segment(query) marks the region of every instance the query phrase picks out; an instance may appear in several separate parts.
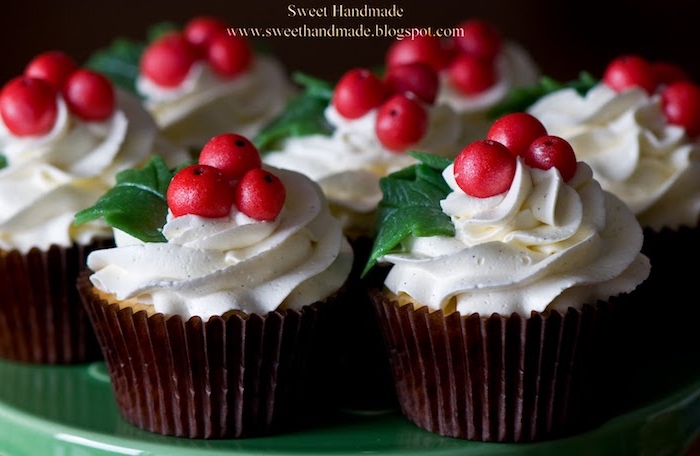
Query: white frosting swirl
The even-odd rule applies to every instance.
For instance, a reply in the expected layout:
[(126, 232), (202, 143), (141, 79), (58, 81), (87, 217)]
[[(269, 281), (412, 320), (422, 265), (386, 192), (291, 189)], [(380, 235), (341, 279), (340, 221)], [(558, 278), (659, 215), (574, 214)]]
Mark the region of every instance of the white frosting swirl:
[(633, 210), (642, 225), (658, 231), (665, 227), (676, 229), (683, 225), (693, 227), (697, 225), (700, 212), (700, 145), (688, 139), (682, 127), (667, 123), (662, 110), (660, 94), (650, 95), (640, 89), (632, 89), (619, 93), (603, 84), (597, 84), (583, 96), (573, 89), (564, 89), (545, 96), (530, 108), (529, 112), (539, 118), (551, 134), (563, 137), (571, 143), (579, 159), (588, 163), (593, 169), (595, 177), (603, 188), (617, 195)]
[[(303, 173), (319, 183), (331, 204), (336, 208), (336, 215), (342, 219), (346, 230), (355, 228), (368, 234), (373, 230), (373, 214), (381, 198), (379, 178), (417, 162), (406, 153), (393, 152), (385, 148), (376, 136), (375, 125), (378, 108), (372, 110), (360, 118), (350, 120), (340, 115), (331, 103), (325, 111), (326, 120), (333, 126), (332, 136), (316, 135), (288, 138), (280, 149), (264, 155), (263, 160), (270, 165)], [(427, 106), (429, 122), (428, 129), (422, 140), (410, 149), (453, 158), (466, 145), (461, 120), (448, 105), (444, 105)]]
[(394, 294), (407, 293), (416, 302), (435, 310), (457, 311), (464, 315), (475, 313), (486, 316), (496, 313), (508, 316), (515, 312), (529, 318), (531, 312), (581, 306), (634, 290), (650, 273), (649, 259), (640, 253), (643, 237), (641, 227), (629, 209), (615, 196), (603, 190), (593, 178), (591, 169), (583, 162), (578, 163), (576, 175), (566, 184), (555, 169), (543, 170), (527, 167), (519, 159), (512, 187), (505, 193), (488, 198), (478, 198), (467, 195), (456, 185), (451, 165), (442, 173), (452, 191), (441, 203), (444, 212), (450, 216), (457, 232), (454, 236), (408, 237), (397, 251), (382, 257), (378, 261), (393, 264), (384, 283)]
[(132, 238), (116, 237), (117, 247), (92, 252), (88, 258), (88, 267), (95, 272), (90, 279), (97, 289), (114, 294), (118, 300), (136, 299), (140, 303), (153, 305), (156, 312), (161, 312), (167, 316), (177, 314), (186, 319), (196, 315), (204, 319), (236, 309), (249, 313), (265, 314), (280, 307), (296, 309), (325, 299), (340, 289), (348, 276), (353, 259), (352, 249), (342, 233), (339, 222), (329, 214), (325, 198), (317, 184), (296, 172), (268, 168), (284, 182), (287, 192), (285, 204), (281, 213), (273, 222), (254, 221), (233, 208), (230, 216), (213, 219), (190, 215), (169, 218), (162, 232), (169, 242), (145, 243)]
[(99, 221), (76, 226), (72, 224), (75, 213), (94, 204), (114, 183), (116, 172), (142, 164), (154, 153), (160, 154), (173, 165), (186, 159), (187, 154), (159, 138), (156, 124), (136, 98), (122, 91), (117, 91), (117, 109), (108, 119), (98, 122), (84, 122), (70, 113), (62, 97), (57, 96), (58, 114), (52, 130), (41, 136), (19, 137), (12, 134), (0, 118), (0, 151), (7, 157), (8, 166), (0, 170), (0, 248), (7, 250), (14, 249), (26, 252), (34, 246), (46, 251), (52, 244), (67, 247), (73, 243), (86, 244), (98, 238), (112, 238), (111, 228)]
[(247, 137), (254, 137), (266, 123), (279, 114), (294, 91), (281, 64), (273, 58), (264, 56), (256, 56), (249, 69), (233, 78), (225, 79), (215, 74), (207, 64), (198, 61), (194, 64), (185, 80), (177, 88), (162, 88), (143, 76), (139, 76), (136, 81), (137, 89), (145, 98), (145, 105), (155, 118), (166, 138), (178, 145), (199, 149), (213, 136), (226, 132), (234, 132)]
[(484, 138), (493, 121), (488, 115), (488, 111), (504, 100), (513, 88), (530, 86), (536, 83), (540, 76), (540, 70), (528, 52), (515, 42), (506, 42), (496, 60), (497, 81), (491, 88), (475, 95), (465, 95), (450, 81), (446, 71), (441, 73), (440, 77), (441, 81), (437, 99), (437, 103), (445, 103), (449, 105), (464, 118), (467, 131), (467, 143)]

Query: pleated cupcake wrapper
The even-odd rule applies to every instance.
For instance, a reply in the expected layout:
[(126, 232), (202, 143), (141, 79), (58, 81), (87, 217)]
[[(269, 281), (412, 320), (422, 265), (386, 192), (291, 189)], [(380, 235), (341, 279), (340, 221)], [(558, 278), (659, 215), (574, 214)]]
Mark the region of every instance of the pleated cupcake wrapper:
[(303, 401), (311, 350), (323, 305), (306, 306), (300, 311), (274, 311), (264, 316), (252, 314), (248, 316), (232, 313), (203, 322), (198, 316), (185, 320), (178, 316), (166, 318), (160, 313), (148, 317), (145, 311), (136, 312), (105, 301), (94, 292), (86, 271), (78, 280), (78, 287), (104, 353), (119, 410), (126, 421), (142, 429), (165, 435), (205, 439), (249, 437), (283, 432), (291, 425), (290, 421), (299, 410), (297, 402)]
[(404, 415), (419, 427), (441, 435), (471, 440), (501, 442), (526, 442), (561, 437), (599, 424), (606, 414), (608, 394), (615, 394), (603, 384), (601, 374), (611, 365), (606, 350), (614, 313), (612, 304), (602, 302), (595, 306), (586, 305), (581, 311), (570, 310), (566, 313), (533, 314), (529, 319), (514, 314), (508, 317), (495, 314), (485, 319), (475, 315), (463, 317), (456, 313), (445, 316), (442, 311), (428, 312), (427, 307), (414, 308), (411, 304), (402, 306), (377, 290), (371, 293), (388, 347), (399, 404)]
[(112, 241), (102, 241), (86, 246), (76, 245), (66, 248), (53, 245), (47, 250), (33, 249), (26, 253), (15, 250), (0, 252), (0, 358), (30, 363), (55, 364), (81, 363), (99, 359), (101, 355), (96, 339), (75, 287), (76, 278), (85, 265), (86, 258), (90, 251), (110, 245)]

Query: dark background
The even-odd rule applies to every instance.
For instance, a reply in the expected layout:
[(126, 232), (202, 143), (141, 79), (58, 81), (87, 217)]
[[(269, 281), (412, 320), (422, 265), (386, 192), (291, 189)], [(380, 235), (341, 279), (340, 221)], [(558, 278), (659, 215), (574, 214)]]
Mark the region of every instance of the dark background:
[[(0, 82), (4, 82), (21, 72), (29, 59), (39, 52), (51, 49), (62, 49), (82, 63), (93, 50), (106, 46), (117, 36), (143, 40), (149, 25), (166, 20), (181, 23), (198, 14), (220, 15), (231, 26), (254, 27), (283, 26), (352, 26), (382, 23), (396, 27), (450, 27), (469, 17), (481, 17), (494, 23), (507, 38), (518, 42), (530, 51), (544, 73), (560, 80), (574, 79), (582, 69), (600, 77), (607, 61), (622, 53), (636, 53), (651, 59), (669, 60), (682, 65), (696, 80), (700, 80), (700, 54), (698, 50), (700, 27), (700, 2), (673, 0), (658, 1), (644, 0), (629, 1), (599, 0), (572, 2), (548, 0), (424, 1), (403, 0), (259, 0), (255, 1), (191, 0), (187, 2), (132, 0), (112, 1), (78, 0), (59, 2), (21, 0), (4, 3), (0, 17), (0, 36), (3, 44)], [(391, 40), (360, 38), (278, 38), (265, 41), (291, 71), (298, 70), (328, 79), (337, 79), (343, 71), (354, 66), (371, 66), (381, 63), (383, 55)], [(288, 6), (320, 6), (338, 4), (345, 6), (389, 6), (394, 3), (404, 8), (405, 17), (393, 19), (288, 18)]]

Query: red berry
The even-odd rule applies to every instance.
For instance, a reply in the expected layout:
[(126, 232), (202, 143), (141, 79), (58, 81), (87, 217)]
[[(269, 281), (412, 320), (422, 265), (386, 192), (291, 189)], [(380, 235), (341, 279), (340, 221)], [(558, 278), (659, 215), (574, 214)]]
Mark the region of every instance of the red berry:
[(369, 70), (362, 68), (357, 68), (348, 71), (342, 76), (336, 85), (333, 93), (331, 102), (337, 111), (344, 117), (348, 119), (356, 119), (363, 116), (372, 109), (377, 107), (386, 99), (387, 91), (381, 79)]
[(676, 64), (669, 62), (661, 61), (657, 61), (651, 63), (655, 79), (658, 84), (668, 85), (674, 82), (683, 81), (689, 81), (692, 79), (683, 68)]
[(503, 115), (493, 123), (486, 135), (486, 139), (496, 141), (506, 146), (515, 156), (523, 156), (533, 141), (537, 138), (547, 134), (546, 128), (537, 118), (528, 113), (522, 112), (517, 112)]
[(426, 110), (418, 101), (404, 94), (396, 94), (383, 104), (378, 111), (375, 126), (375, 133), (384, 147), (393, 152), (401, 152), (421, 139), (427, 131), (428, 125), (428, 115)]
[(140, 62), (140, 70), (143, 75), (158, 85), (169, 88), (176, 87), (185, 79), (197, 57), (197, 52), (194, 46), (181, 33), (171, 32), (162, 36), (149, 45), (143, 53)]
[(466, 95), (475, 95), (487, 90), (495, 84), (497, 80), (497, 73), (496, 68), (493, 62), (484, 60), (474, 56), (463, 54), (456, 57), (453, 61), (448, 70), (449, 79), (456, 88), (462, 93)]
[(196, 48), (200, 56), (204, 57), (213, 37), (217, 35), (226, 33), (226, 24), (218, 18), (206, 16), (199, 16), (188, 21), (183, 30), (184, 35), (186, 40)]
[(231, 133), (216, 135), (204, 145), (198, 158), (199, 163), (215, 167), (221, 170), (228, 180), (238, 180), (249, 170), (255, 168), (260, 168), (262, 164), (259, 152), (255, 145), (243, 136)]
[(458, 49), (467, 54), (475, 56), (488, 61), (492, 61), (497, 57), (501, 50), (503, 40), (501, 34), (496, 27), (489, 23), (478, 19), (472, 19), (462, 22), (459, 26), (463, 33), (454, 37), (454, 41)]
[(524, 163), (529, 166), (545, 170), (555, 166), (565, 182), (570, 180), (576, 172), (577, 164), (576, 156), (572, 147), (569, 142), (559, 137), (550, 135), (546, 135), (538, 138), (533, 141), (528, 150), (523, 156)]
[(416, 62), (422, 62), (427, 64), (438, 72), (447, 67), (451, 58), (451, 54), (447, 47), (438, 37), (431, 35), (419, 36), (412, 39), (406, 38), (394, 42), (389, 48), (386, 54), (386, 66), (391, 67), (397, 65)]
[(99, 121), (104, 120), (110, 117), (114, 111), (116, 102), (114, 88), (112, 84), (104, 75), (88, 69), (80, 69), (72, 73), (65, 83), (64, 90), (64, 96), (68, 107), (72, 113), (84, 120), (91, 121)]
[(261, 168), (255, 168), (248, 171), (241, 179), (236, 186), (235, 193), (235, 203), (238, 209), (246, 215), (256, 220), (263, 221), (271, 221), (275, 219), (281, 211), (285, 201), (286, 195), (286, 190), (282, 181), (272, 173)]
[(652, 94), (655, 90), (657, 83), (651, 63), (644, 58), (634, 55), (624, 55), (616, 58), (611, 61), (606, 68), (602, 79), (604, 83), (617, 92), (621, 92), (632, 87), (639, 87), (646, 91), (648, 94)]
[(421, 61), (389, 67), (384, 77), (384, 82), (387, 88), (390, 93), (403, 93), (410, 92), (424, 102), (429, 104), (433, 104), (437, 96), (439, 85), (439, 78), (438, 74), (433, 68)]
[(466, 194), (480, 198), (485, 198), (500, 194), (508, 190), (512, 183), (516, 169), (516, 157), (502, 144), (492, 140), (483, 139), (471, 143), (460, 152), (454, 160), (453, 171), (456, 183)]
[(213, 36), (207, 49), (207, 60), (211, 66), (212, 70), (219, 75), (226, 78), (232, 78), (238, 75), (247, 69), (251, 64), (253, 60), (253, 52), (248, 40), (243, 37), (224, 33)]
[(672, 124), (684, 127), (688, 136), (693, 138), (700, 134), (700, 87), (689, 81), (678, 81), (669, 85), (661, 92), (662, 102), (662, 110), (668, 122)]
[(57, 91), (61, 91), (69, 75), (79, 68), (74, 59), (62, 51), (48, 51), (38, 55), (31, 60), (26, 67), (24, 73), (25, 76), (33, 77), (45, 80)]
[(56, 92), (52, 86), (44, 80), (25, 76), (19, 76), (8, 82), (0, 92), (0, 116), (10, 132), (17, 136), (43, 135), (51, 130), (56, 120), (57, 114), (57, 108)]
[(176, 173), (169, 184), (166, 194), (167, 203), (173, 215), (177, 217), (188, 214), (196, 215), (208, 218), (217, 218), (226, 216), (230, 213), (234, 200), (234, 195), (228, 180), (221, 171), (208, 165), (195, 164), (186, 167)]

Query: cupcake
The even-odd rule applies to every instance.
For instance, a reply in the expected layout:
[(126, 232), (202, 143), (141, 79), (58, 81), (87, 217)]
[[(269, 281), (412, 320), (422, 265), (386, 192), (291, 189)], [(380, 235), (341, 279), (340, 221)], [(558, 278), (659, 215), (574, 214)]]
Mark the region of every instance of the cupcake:
[(88, 268), (78, 280), (78, 288), (102, 348), (120, 412), (126, 421), (139, 428), (160, 434), (190, 438), (242, 438), (284, 432), (300, 421), (319, 399), (315, 385), (323, 379), (311, 376), (318, 371), (315, 356), (316, 338), (328, 309), (341, 300), (354, 256), (318, 185), (302, 174), (262, 165), (256, 148), (241, 135), (219, 134), (203, 147), (198, 163), (171, 171), (156, 157), (144, 168), (122, 173), (117, 184), (96, 205), (75, 215), (78, 224), (102, 216), (115, 226), (116, 247), (93, 251), (87, 259)]
[(621, 200), (600, 187), (587, 163), (578, 160), (568, 142), (548, 134), (532, 116), (510, 118), (498, 129), (503, 143), (495, 140), (497, 132), (466, 146), (453, 162), (424, 154), (421, 163), (384, 178), (382, 185), (384, 196), (380, 204), (379, 229), (366, 272), (378, 264), (390, 268), (382, 287), (370, 290), (389, 353), (398, 398), (403, 414), (419, 427), (441, 435), (478, 441), (525, 442), (558, 438), (590, 429), (609, 417), (610, 403), (618, 392), (605, 382), (616, 359), (616, 327), (622, 324), (622, 303), (635, 300), (636, 290), (650, 273), (649, 259), (640, 253), (643, 236), (638, 220)]
[[(247, 38), (235, 35), (222, 19), (206, 16), (196, 16), (181, 28), (167, 23), (154, 28), (146, 45), (121, 41), (114, 42), (111, 50), (103, 50), (93, 56), (93, 66), (123, 80), (143, 99), (144, 104), (156, 120), (166, 138), (175, 144), (197, 151), (212, 137), (223, 132), (230, 132), (252, 137), (273, 117), (279, 113), (295, 90), (281, 63), (270, 55), (255, 50)], [(122, 70), (123, 66), (129, 68), (129, 77), (124, 80)], [(125, 60), (127, 65), (115, 64)]]
[(68, 363), (88, 361), (100, 355), (75, 288), (75, 280), (89, 250), (112, 242), (111, 228), (102, 223), (89, 223), (77, 228), (72, 223), (75, 212), (92, 205), (114, 182), (116, 172), (131, 166), (144, 164), (151, 154), (159, 153), (169, 160), (184, 160), (185, 152), (170, 145), (159, 136), (156, 124), (137, 99), (114, 87), (106, 78), (91, 70), (79, 67), (73, 58), (61, 51), (50, 51), (38, 55), (30, 61), (21, 75), (7, 82), (0, 92), (0, 147), (3, 165), (0, 171), (0, 199), (3, 209), (0, 219), (0, 271), (4, 284), (0, 292), (0, 358), (39, 363)]
[[(600, 80), (590, 77), (588, 85), (562, 86), (541, 95), (526, 109), (543, 123), (549, 131), (568, 140), (576, 150), (579, 158), (587, 162), (603, 188), (615, 194), (631, 208), (645, 231), (643, 252), (649, 257), (653, 266), (650, 278), (643, 286), (647, 302), (646, 312), (640, 312), (629, 339), (634, 345), (644, 347), (645, 356), (657, 357), (661, 363), (694, 356), (693, 349), (699, 341), (694, 323), (700, 316), (700, 308), (686, 299), (693, 294), (694, 271), (678, 259), (683, 255), (700, 254), (699, 218), (700, 208), (700, 90), (683, 69), (670, 62), (648, 60), (638, 55), (623, 55), (609, 61)], [(655, 317), (657, 302), (672, 302), (679, 317), (661, 329)]]
[(490, 114), (490, 110), (504, 100), (513, 88), (530, 86), (536, 83), (540, 76), (540, 70), (530, 54), (518, 43), (503, 36), (494, 24), (478, 18), (463, 20), (457, 27), (453, 38), (442, 39), (434, 35), (417, 36), (412, 39), (399, 40), (391, 44), (386, 53), (384, 62), (387, 68), (417, 61), (426, 63), (439, 72), (441, 83), (437, 98), (438, 103), (446, 103), (462, 116), (468, 133), (467, 142), (483, 138), (494, 119)]
[(299, 79), (306, 89), (276, 121), (269, 125), (255, 140), (264, 150), (263, 161), (269, 165), (303, 173), (319, 183), (329, 201), (331, 210), (343, 223), (343, 229), (355, 250), (354, 287), (358, 299), (351, 300), (353, 308), (339, 314), (337, 324), (332, 324), (336, 346), (346, 346), (338, 352), (346, 354), (335, 358), (339, 363), (338, 382), (347, 385), (340, 400), (345, 408), (395, 405), (391, 379), (378, 328), (359, 276), (367, 258), (373, 237), (377, 204), (381, 198), (380, 178), (416, 162), (406, 151), (417, 148), (442, 156), (451, 156), (464, 139), (461, 119), (448, 105), (436, 103), (439, 81), (437, 72), (421, 62), (394, 68), (380, 76), (366, 68), (354, 68), (345, 72), (334, 86), (309, 77)]

